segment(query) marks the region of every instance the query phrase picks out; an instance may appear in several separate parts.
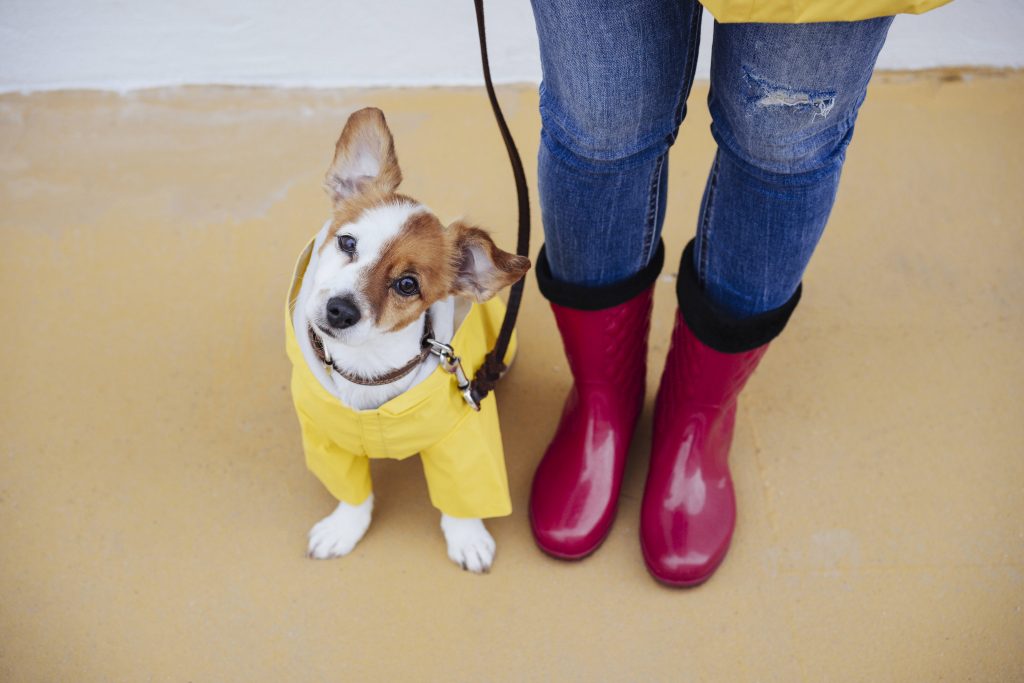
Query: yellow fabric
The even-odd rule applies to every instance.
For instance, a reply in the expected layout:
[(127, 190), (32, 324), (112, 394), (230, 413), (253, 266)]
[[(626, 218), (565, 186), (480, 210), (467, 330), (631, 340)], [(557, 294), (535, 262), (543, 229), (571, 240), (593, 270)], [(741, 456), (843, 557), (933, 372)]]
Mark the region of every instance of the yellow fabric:
[[(312, 250), (312, 241), (299, 256), (285, 308), (286, 350), (292, 364), (291, 393), (300, 424), (307, 466), (336, 498), (355, 506), (365, 501), (371, 492), (369, 458), (403, 459), (420, 452), (432, 504), (450, 516), (489, 518), (512, 513), (495, 394), (486, 397), (478, 413), (469, 408), (458, 391), (453, 376), (439, 367), (419, 384), (374, 410), (353, 410), (341, 404), (313, 375), (298, 345), (292, 320), (293, 304), (299, 292)], [(496, 297), (483, 304), (474, 304), (451, 341), (467, 375), (471, 378), (496, 340), (504, 316), (505, 304)], [(514, 334), (505, 359), (513, 358), (517, 342)]]
[(701, 0), (704, 7), (713, 14), (717, 21), (724, 23), (760, 22), (769, 23), (801, 23), (835, 21), (854, 21), (903, 13), (920, 14), (946, 4), (952, 0)]

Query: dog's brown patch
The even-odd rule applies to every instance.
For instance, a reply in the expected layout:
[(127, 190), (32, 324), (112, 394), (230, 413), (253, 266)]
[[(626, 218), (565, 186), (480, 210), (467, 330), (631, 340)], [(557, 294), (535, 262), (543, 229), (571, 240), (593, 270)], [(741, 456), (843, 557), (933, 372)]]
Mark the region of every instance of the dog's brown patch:
[[(377, 328), (389, 331), (398, 330), (415, 321), (429, 306), (450, 295), (456, 268), (445, 229), (436, 216), (425, 210), (409, 217), (396, 235), (383, 245), (379, 257), (361, 276), (360, 289), (367, 296)], [(392, 287), (398, 279), (407, 275), (415, 277), (419, 284), (420, 292), (412, 296), (403, 296)]]

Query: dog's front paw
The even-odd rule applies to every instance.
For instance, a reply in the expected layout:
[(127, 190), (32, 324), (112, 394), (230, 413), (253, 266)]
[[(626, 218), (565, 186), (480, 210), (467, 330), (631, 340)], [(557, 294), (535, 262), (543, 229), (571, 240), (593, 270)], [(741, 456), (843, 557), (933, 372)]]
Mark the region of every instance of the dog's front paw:
[(464, 569), (476, 573), (486, 573), (492, 565), (496, 549), (495, 542), (481, 520), (476, 518), (457, 518), (442, 514), (441, 527), (445, 536), (449, 558)]
[(333, 512), (313, 526), (308, 535), (309, 540), (307, 556), (315, 559), (325, 559), (343, 556), (351, 552), (365, 534), (369, 526), (372, 514), (373, 498), (372, 493), (363, 504), (354, 506), (341, 502)]

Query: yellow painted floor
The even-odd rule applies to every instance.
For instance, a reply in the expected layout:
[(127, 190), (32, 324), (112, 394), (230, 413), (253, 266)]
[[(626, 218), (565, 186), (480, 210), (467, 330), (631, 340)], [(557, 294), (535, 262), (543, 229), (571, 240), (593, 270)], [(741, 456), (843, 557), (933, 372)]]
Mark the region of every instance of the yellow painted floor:
[[(701, 85), (674, 153), (666, 238), (671, 263), (658, 285), (647, 410), (632, 453), (617, 523), (602, 550), (582, 563), (559, 563), (534, 548), (525, 515), (530, 477), (556, 422), (569, 377), (552, 320), (530, 276), (521, 328), (522, 354), (499, 394), (516, 513), (491, 525), (500, 549), (489, 576), (464, 574), (449, 562), (418, 462), (382, 463), (374, 471), (379, 506), (371, 531), (351, 557), (325, 562), (304, 559), (305, 533), (334, 503), (304, 467), (283, 349), (282, 304), (294, 256), (329, 210), (319, 185), (339, 129), (352, 109), (372, 103), (387, 111), (406, 178), (404, 188), (448, 219), (466, 213), (512, 245), (514, 195), (503, 152), (482, 91), (442, 89), (330, 92), (202, 88), (129, 94), (64, 93), (0, 97), (0, 307), (3, 321), (0, 405), (0, 679), (7, 681), (547, 681), (1009, 681), (1024, 677), (1024, 77), (1019, 74), (878, 76), (863, 110), (831, 225), (807, 274), (803, 303), (744, 393), (732, 458), (741, 511), (731, 554), (713, 580), (696, 590), (674, 591), (655, 585), (644, 569), (636, 536), (653, 394), (670, 331), (676, 254), (693, 233), (700, 192), (713, 150)], [(508, 88), (501, 93), (533, 180), (538, 124), (533, 88)]]

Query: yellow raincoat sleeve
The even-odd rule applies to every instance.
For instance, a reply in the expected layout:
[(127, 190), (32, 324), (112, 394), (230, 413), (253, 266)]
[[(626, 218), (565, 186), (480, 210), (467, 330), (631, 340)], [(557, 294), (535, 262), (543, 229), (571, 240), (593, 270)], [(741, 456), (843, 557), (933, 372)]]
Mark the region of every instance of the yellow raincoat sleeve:
[(332, 440), (320, 425), (303, 411), (301, 397), (303, 389), (300, 378), (294, 376), (292, 382), (296, 411), (300, 424), (303, 447), (307, 467), (322, 483), (335, 498), (351, 505), (358, 505), (366, 501), (372, 490), (369, 462), (367, 457), (347, 451)]
[(457, 428), (444, 439), (420, 452), (432, 504), (442, 512), (454, 517), (473, 518), (489, 518), (510, 515), (512, 510), (500, 431), (496, 396), (492, 394), (482, 401), (480, 412), (469, 411)]
[[(481, 404), (479, 413), (461, 407), (466, 414), (455, 429), (441, 440), (421, 450), (420, 454), (432, 504), (441, 511), (453, 517), (474, 518), (493, 518), (511, 514), (512, 508), (501, 434), (496, 393), (492, 392)], [(483, 360), (484, 354), (493, 347), (504, 318), (505, 304), (495, 297), (484, 304), (476, 305), (477, 313), (466, 326), (477, 333), (459, 340), (467, 345), (466, 352), (473, 360), (466, 365), (467, 373), (472, 376)], [(507, 367), (511, 365), (518, 350), (517, 334), (513, 332), (504, 360)]]

